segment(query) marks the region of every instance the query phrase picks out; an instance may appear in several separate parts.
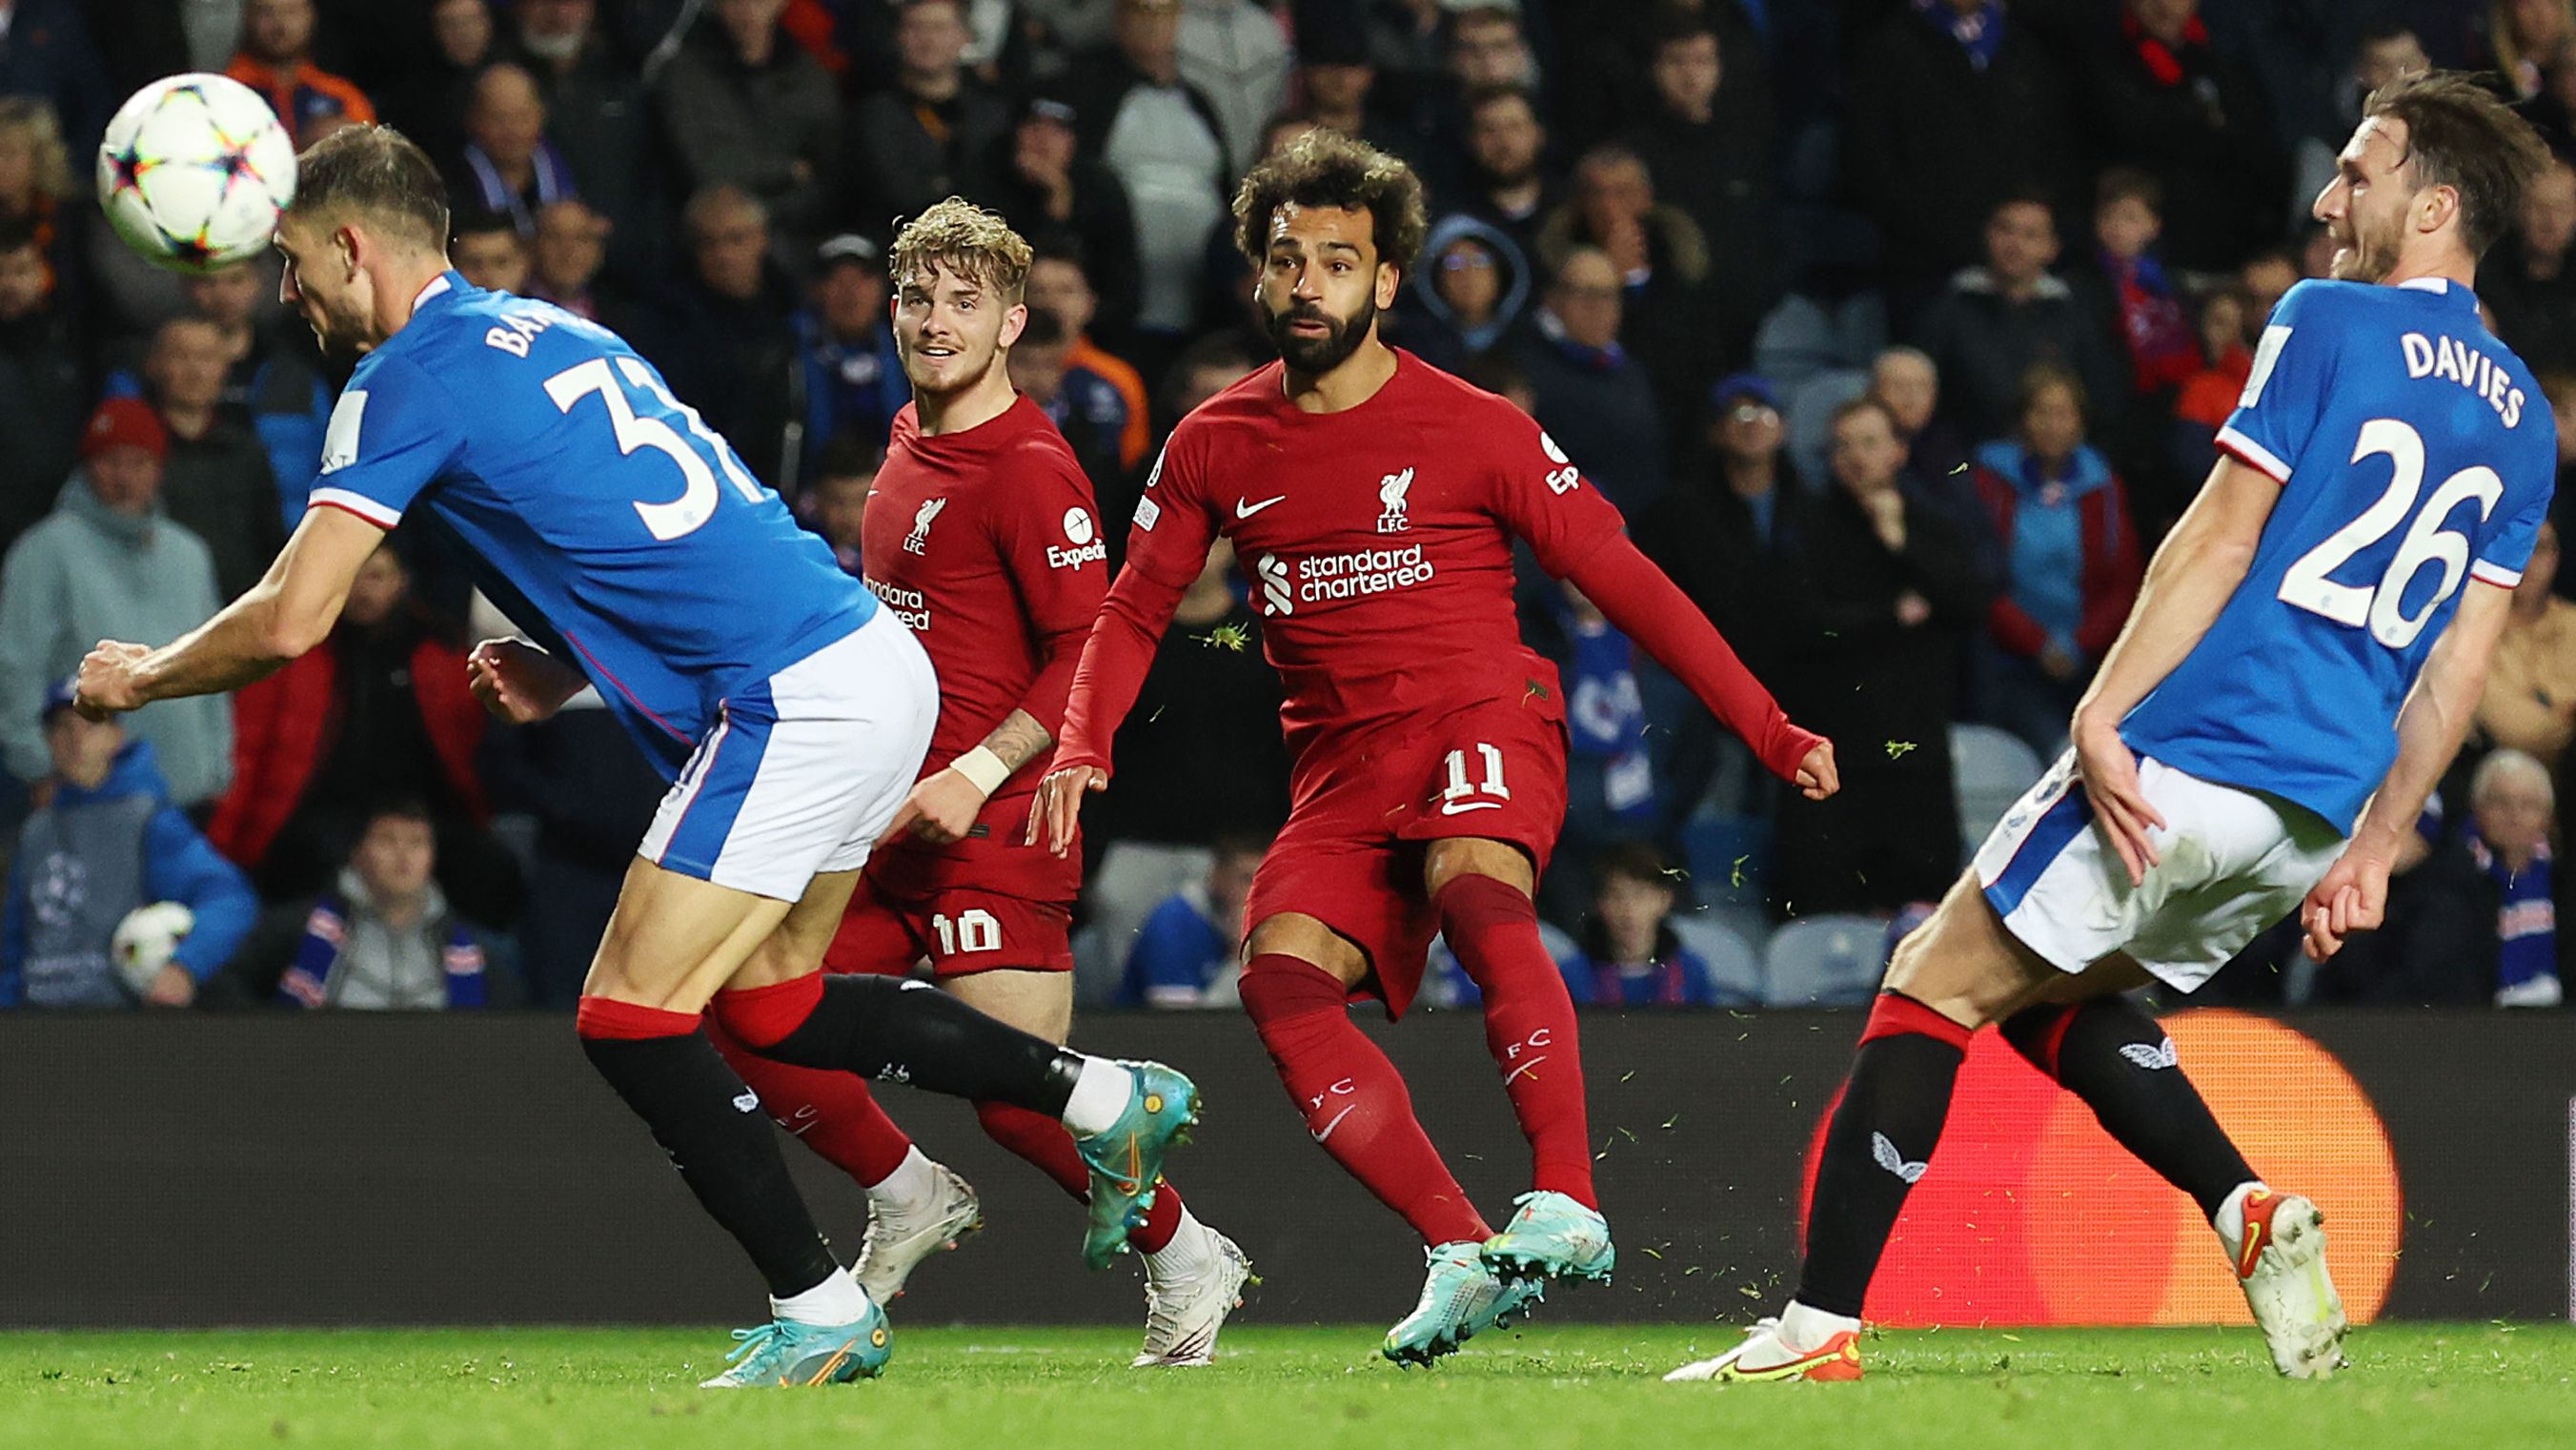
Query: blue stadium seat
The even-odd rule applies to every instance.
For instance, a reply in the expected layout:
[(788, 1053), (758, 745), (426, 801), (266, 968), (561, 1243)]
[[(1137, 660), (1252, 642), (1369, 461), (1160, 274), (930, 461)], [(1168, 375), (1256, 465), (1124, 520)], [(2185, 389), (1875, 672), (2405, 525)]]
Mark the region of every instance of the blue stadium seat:
[(1843, 364), (1834, 318), (1814, 300), (1801, 295), (1787, 295), (1767, 313), (1760, 324), (1754, 342), (1753, 369), (1784, 394), (1811, 376)]
[(1677, 914), (1670, 919), (1675, 935), (1686, 949), (1698, 953), (1708, 964), (1717, 1006), (1758, 1006), (1764, 999), (1764, 973), (1761, 960), (1745, 936), (1710, 913)]
[(1831, 485), (1827, 462), (1833, 410), (1867, 390), (1868, 375), (1858, 368), (1837, 368), (1815, 373), (1786, 392), (1787, 449), (1805, 484), (1819, 491)]
[(1951, 727), (1950, 740), (1954, 763), (1954, 781), (1963, 838), (1972, 852), (2016, 801), (2042, 774), (2046, 765), (2024, 740), (1998, 727), (1980, 724), (1956, 724)]
[(1878, 919), (1860, 915), (1829, 914), (1790, 920), (1772, 934), (1766, 950), (1766, 1003), (1778, 1007), (1857, 1005), (1872, 999), (1883, 976), (1886, 928)]

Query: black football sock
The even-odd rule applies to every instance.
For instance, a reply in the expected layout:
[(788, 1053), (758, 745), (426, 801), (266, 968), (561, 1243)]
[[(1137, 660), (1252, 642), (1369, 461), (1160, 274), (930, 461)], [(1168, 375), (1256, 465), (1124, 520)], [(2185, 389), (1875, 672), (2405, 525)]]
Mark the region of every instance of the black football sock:
[(2190, 1195), (2212, 1221), (2233, 1189), (2257, 1178), (2179, 1065), (2172, 1041), (2159, 1025), (2128, 1000), (2114, 996), (2071, 1007), (2050, 1005), (2026, 1009), (2003, 1022), (2000, 1030), (2018, 1051), (2089, 1106), (2106, 1133), (2163, 1178)]
[(777, 987), (719, 993), (713, 1007), (719, 1021), (751, 1050), (776, 1060), (812, 1068), (842, 1070), (979, 1102), (1001, 1102), (1061, 1120), (1086, 1061), (1082, 1055), (1003, 1023), (926, 984), (870, 975), (814, 974)]
[(692, 1016), (585, 996), (577, 1022), (583, 1049), (598, 1072), (647, 1125), (702, 1205), (751, 1257), (775, 1298), (791, 1298), (824, 1282), (838, 1267), (786, 1169), (774, 1130), (755, 1096), (725, 1063)]
[(1912, 1185), (1920, 1178), (1939, 1139), (1971, 1031), (1918, 1002), (1891, 991), (1877, 998), (1824, 1144), (1810, 1214), (1797, 1303), (1828, 1313), (1858, 1319), (1875, 1269)]

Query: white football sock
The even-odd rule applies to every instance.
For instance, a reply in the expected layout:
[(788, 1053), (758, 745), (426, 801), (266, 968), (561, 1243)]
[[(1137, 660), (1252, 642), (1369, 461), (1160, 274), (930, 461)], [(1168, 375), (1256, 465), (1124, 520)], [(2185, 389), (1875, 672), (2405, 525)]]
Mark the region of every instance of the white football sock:
[(1087, 1056), (1060, 1121), (1076, 1136), (1091, 1136), (1109, 1130), (1126, 1111), (1134, 1095), (1134, 1073), (1112, 1060)]
[(1213, 1237), (1184, 1205), (1172, 1238), (1163, 1249), (1143, 1254), (1149, 1278), (1158, 1283), (1168, 1284), (1197, 1277), (1213, 1267), (1215, 1260)]
[(865, 1187), (872, 1202), (896, 1212), (921, 1209), (927, 1206), (935, 1195), (937, 1181), (933, 1164), (916, 1145), (909, 1148), (903, 1159), (884, 1179)]
[(867, 1295), (845, 1271), (837, 1269), (815, 1287), (785, 1299), (772, 1297), (773, 1318), (804, 1324), (829, 1327), (851, 1324), (866, 1316), (869, 1303)]
[(1782, 1313), (1779, 1338), (1786, 1347), (1799, 1354), (1810, 1353), (1820, 1348), (1836, 1333), (1860, 1331), (1861, 1322), (1856, 1318), (1828, 1313), (1805, 1305), (1793, 1299)]
[(2224, 1201), (2212, 1222), (2233, 1265), (2241, 1250), (2245, 1232), (2244, 1204), (2250, 1195), (2265, 1186), (2259, 1181), (2248, 1181), (2237, 1186)]

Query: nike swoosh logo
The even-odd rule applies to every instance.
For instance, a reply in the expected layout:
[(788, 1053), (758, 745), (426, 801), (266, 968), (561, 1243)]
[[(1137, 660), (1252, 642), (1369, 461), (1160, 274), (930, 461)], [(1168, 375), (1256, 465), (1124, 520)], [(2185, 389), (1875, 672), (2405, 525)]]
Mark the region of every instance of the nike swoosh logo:
[(1285, 495), (1280, 495), (1255, 504), (1238, 499), (1235, 512), (1238, 519), (1246, 519), (1275, 504), (1284, 501)]
[(1441, 815), (1454, 815), (1476, 810), (1501, 808), (1503, 803), (1496, 801), (1461, 802), (1444, 803), (1441, 808)]
[(1521, 1075), (1530, 1071), (1547, 1059), (1546, 1055), (1542, 1054), (1526, 1061), (1512, 1071), (1504, 1080), (1507, 1085)]
[(1320, 1131), (1310, 1130), (1310, 1137), (1317, 1144), (1323, 1144), (1338, 1127), (1340, 1123), (1356, 1110), (1356, 1104), (1344, 1109), (1326, 1124)]

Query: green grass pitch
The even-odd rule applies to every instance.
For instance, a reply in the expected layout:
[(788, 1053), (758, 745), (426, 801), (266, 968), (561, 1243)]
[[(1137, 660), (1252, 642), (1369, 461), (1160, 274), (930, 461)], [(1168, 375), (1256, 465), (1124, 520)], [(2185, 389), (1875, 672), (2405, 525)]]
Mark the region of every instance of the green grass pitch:
[(1136, 1335), (1123, 1329), (903, 1329), (886, 1379), (820, 1390), (712, 1393), (693, 1388), (727, 1347), (723, 1332), (560, 1329), (0, 1334), (0, 1445), (45, 1447), (601, 1447), (715, 1446), (793, 1450), (1197, 1450), (1201, 1447), (1416, 1450), (1432, 1447), (1939, 1447), (2154, 1450), (2187, 1445), (2375, 1450), (2385, 1446), (2520, 1446), (2576, 1443), (2576, 1332), (2565, 1326), (2395, 1325), (2356, 1332), (2353, 1370), (2329, 1384), (2284, 1383), (2269, 1373), (2251, 1330), (1891, 1332), (1867, 1345), (1868, 1379), (1856, 1385), (1710, 1387), (1657, 1382), (1668, 1367), (1734, 1342), (1730, 1328), (1541, 1326), (1483, 1338), (1435, 1370), (1401, 1372), (1375, 1358), (1376, 1329), (1243, 1326), (1227, 1333), (1228, 1358), (1210, 1370), (1150, 1373), (1125, 1369)]

